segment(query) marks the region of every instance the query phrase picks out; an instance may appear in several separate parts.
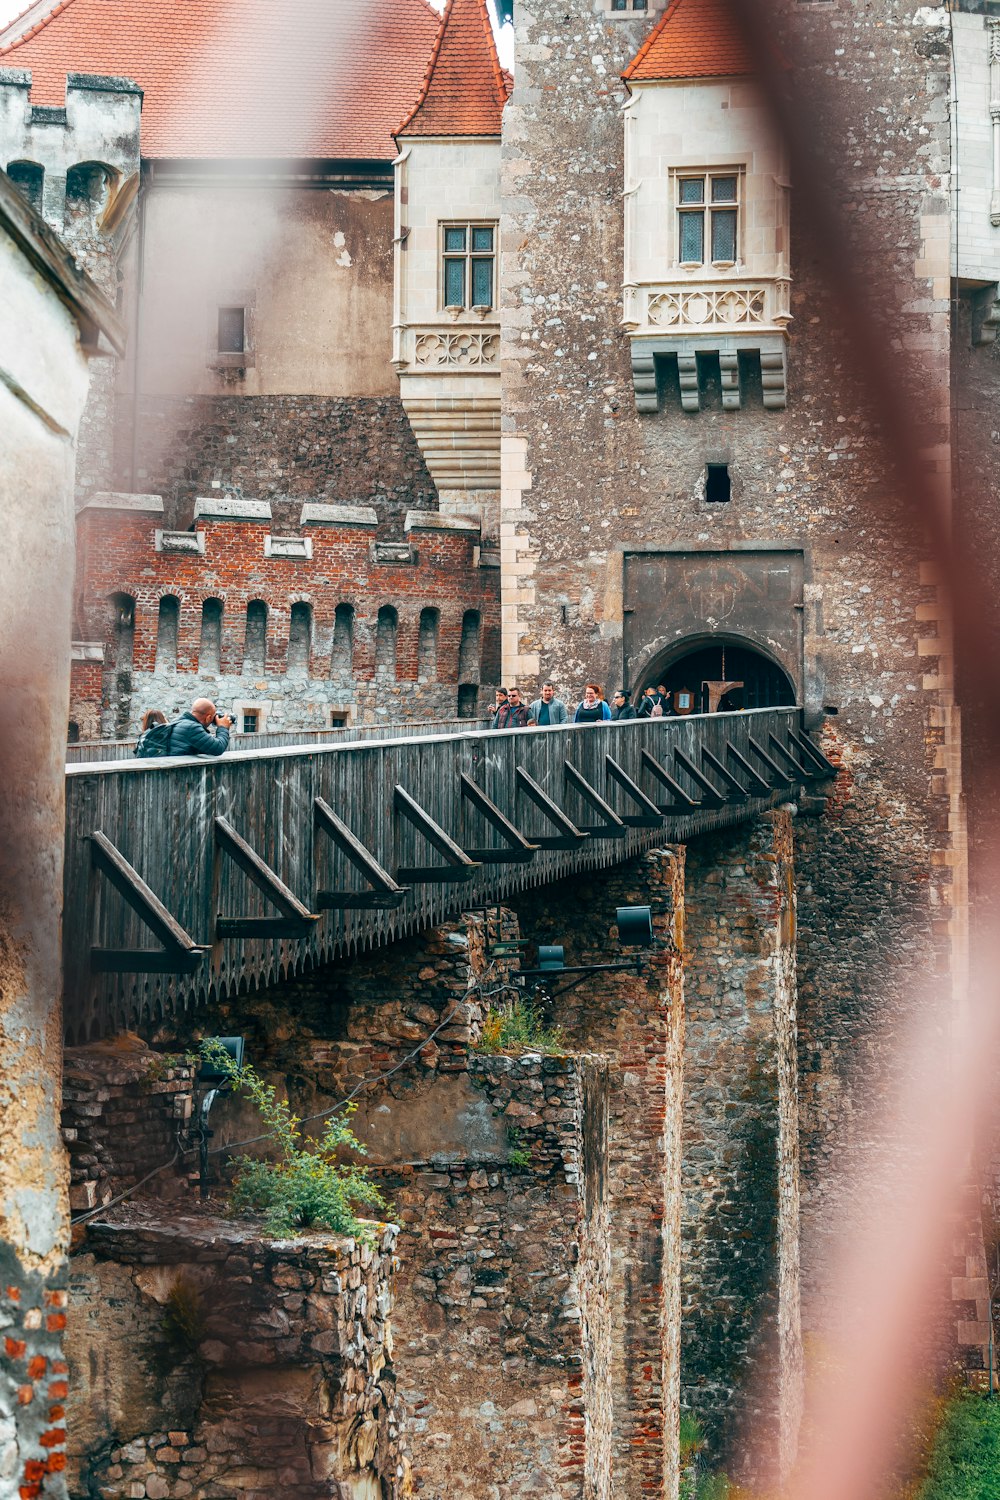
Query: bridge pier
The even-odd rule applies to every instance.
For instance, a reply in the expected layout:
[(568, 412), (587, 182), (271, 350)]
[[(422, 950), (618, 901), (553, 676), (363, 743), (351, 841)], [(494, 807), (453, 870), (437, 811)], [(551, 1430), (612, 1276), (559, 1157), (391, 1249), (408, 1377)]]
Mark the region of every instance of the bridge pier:
[(684, 1066), (682, 1391), (684, 1404), (702, 1422), (711, 1452), (733, 1477), (768, 1491), (786, 1476), (794, 1459), (802, 1402), (802, 1357), (799, 1306), (799, 1195), (796, 1031), (795, 897), (791, 813), (778, 809), (743, 827), (693, 841), (687, 850), (685, 974), (686, 1041)]

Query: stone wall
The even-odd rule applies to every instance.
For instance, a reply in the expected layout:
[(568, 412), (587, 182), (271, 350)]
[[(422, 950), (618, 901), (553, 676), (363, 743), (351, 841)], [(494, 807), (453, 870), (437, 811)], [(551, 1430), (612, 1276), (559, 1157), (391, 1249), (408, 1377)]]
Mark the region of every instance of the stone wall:
[[(961, 970), (965, 914), (963, 826), (948, 616), (906, 495), (893, 483), (875, 435), (876, 401), (866, 389), (791, 185), (791, 309), (786, 410), (764, 410), (757, 391), (731, 411), (714, 388), (695, 415), (664, 393), (657, 411), (639, 415), (622, 318), (623, 172), (620, 71), (640, 46), (646, 22), (608, 20), (588, 4), (538, 0), (517, 16), (517, 87), (506, 110), (503, 148), (505, 273), (502, 306), (504, 670), (533, 679), (620, 681), (628, 638), (661, 662), (676, 647), (623, 591), (628, 559), (683, 555), (699, 605), (702, 641), (730, 640), (729, 621), (748, 554), (772, 547), (802, 559), (802, 597), (794, 602), (804, 706), (842, 769), (827, 817), (811, 820), (798, 846), (800, 1030), (803, 1195), (810, 1327), (825, 1317), (819, 1301), (852, 1175), (896, 1146), (877, 1139), (872, 1123), (904, 1060), (893, 1039), (915, 1022), (922, 975)], [(948, 480), (948, 57), (940, 13), (880, 0), (870, 7), (781, 5), (774, 14), (776, 32), (829, 153), (831, 199), (851, 240), (864, 247), (863, 274), (873, 319), (896, 353), (899, 378), (913, 382), (929, 471)], [(704, 488), (707, 463), (729, 464), (731, 500), (711, 503)]]
[[(64, 1055), (62, 1102), (62, 1135), (70, 1156), (70, 1207), (78, 1215), (109, 1202), (113, 1196), (175, 1158), (180, 1137), (188, 1130), (192, 1109), (195, 1067), (183, 1058), (155, 1052), (127, 1033), (89, 1047), (68, 1048)], [(159, 1173), (145, 1188), (146, 1195), (174, 1197), (187, 1189), (187, 1166), (180, 1158), (167, 1171)]]
[(166, 525), (180, 530), (191, 524), (195, 498), (219, 489), (226, 494), (268, 498), (276, 517), (296, 520), (303, 500), (374, 506), (387, 536), (401, 536), (406, 511), (438, 508), (435, 489), (398, 396), (329, 396), (303, 395), (142, 397), (138, 418), (137, 469), (131, 479), (126, 402), (123, 398), (117, 476), (122, 487), (164, 496)]
[(627, 1497), (671, 1496), (677, 1483), (677, 1430), (680, 1390), (680, 1270), (681, 1264), (680, 1131), (683, 1046), (684, 855), (682, 850), (660, 850), (594, 875), (555, 885), (516, 901), (522, 931), (534, 943), (563, 944), (568, 965), (621, 962), (626, 956), (618, 946), (614, 918), (617, 906), (650, 905), (656, 939), (639, 972), (596, 972), (574, 987), (554, 976), (546, 1015), (564, 1027), (569, 1048), (606, 1054), (610, 1063), (607, 1162), (610, 1216), (613, 1227), (610, 1289), (613, 1458), (616, 1493)]
[(279, 1241), (263, 1239), (254, 1228), (205, 1215), (163, 1215), (136, 1204), (90, 1228), (85, 1250), (74, 1258), (68, 1343), (70, 1354), (70, 1494), (112, 1500), (185, 1500), (268, 1500), (282, 1492), (309, 1500), (398, 1500), (405, 1475), (390, 1335), (395, 1228), (373, 1226), (372, 1244), (316, 1233)]
[(799, 1307), (799, 1163), (796, 1034), (795, 899), (791, 816), (785, 811), (767, 814), (746, 828), (693, 841), (687, 851), (685, 907), (684, 1213), (682, 1395), (732, 1475), (773, 1484), (789, 1472), (795, 1453), (802, 1403), (802, 1353)]

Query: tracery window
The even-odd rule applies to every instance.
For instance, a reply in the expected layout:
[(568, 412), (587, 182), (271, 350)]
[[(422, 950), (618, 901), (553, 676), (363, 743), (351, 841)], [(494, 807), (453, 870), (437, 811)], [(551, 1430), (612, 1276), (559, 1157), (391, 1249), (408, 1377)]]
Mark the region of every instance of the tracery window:
[(740, 174), (730, 169), (718, 172), (685, 173), (676, 175), (677, 259), (681, 265), (713, 264), (731, 265), (738, 260), (740, 229)]
[(442, 224), (442, 280), (441, 285), (442, 305), (447, 308), (493, 308), (495, 301), (495, 223)]

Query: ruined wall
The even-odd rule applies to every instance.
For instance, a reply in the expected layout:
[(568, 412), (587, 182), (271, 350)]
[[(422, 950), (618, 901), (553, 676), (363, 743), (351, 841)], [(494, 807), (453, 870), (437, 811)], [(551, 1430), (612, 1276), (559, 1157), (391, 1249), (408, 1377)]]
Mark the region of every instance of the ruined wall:
[[(889, 480), (871, 430), (874, 413), (852, 372), (852, 354), (792, 197), (792, 291), (787, 410), (764, 410), (760, 392), (748, 387), (740, 410), (727, 410), (709, 381), (698, 414), (681, 411), (676, 392), (662, 391), (658, 410), (639, 416), (622, 318), (623, 181), (620, 70), (640, 45), (643, 23), (610, 21), (586, 5), (537, 0), (516, 16), (518, 86), (506, 110), (504, 144), (503, 463), (504, 670), (510, 675), (619, 682), (625, 632), (642, 637), (642, 613), (623, 611), (623, 553), (682, 552), (696, 575), (705, 548), (723, 554), (698, 582), (706, 639), (724, 639), (735, 588), (725, 557), (775, 545), (803, 556), (802, 677), (806, 707), (842, 768), (828, 817), (811, 822), (798, 848), (801, 1095), (808, 1279), (815, 1288), (828, 1265), (827, 1238), (840, 1220), (838, 1172), (851, 1171), (879, 1147), (870, 1121), (901, 1060), (891, 1039), (914, 1017), (917, 969), (943, 972), (961, 947), (964, 891), (948, 624), (922, 544)], [(947, 479), (948, 237), (947, 39), (928, 12), (886, 1), (871, 7), (781, 7), (775, 17), (811, 115), (829, 143), (831, 190), (845, 226), (871, 229), (878, 250), (866, 250), (865, 275), (880, 325), (899, 352), (899, 371), (916, 382), (931, 471)], [(704, 494), (707, 462), (729, 464), (731, 500), (712, 504)]]
[(597, 972), (574, 989), (554, 976), (545, 1015), (564, 1027), (568, 1047), (605, 1054), (610, 1062), (608, 1154), (609, 1210), (613, 1227), (610, 1302), (612, 1354), (613, 1456), (616, 1495), (672, 1495), (677, 1482), (677, 1429), (680, 1389), (681, 1144), (681, 1076), (684, 1041), (682, 954), (684, 947), (684, 858), (682, 850), (660, 850), (599, 874), (552, 886), (516, 902), (522, 930), (534, 943), (564, 944), (567, 965), (616, 962), (626, 957), (616, 944), (615, 915), (617, 906), (650, 905), (657, 939), (640, 972)]
[[(456, 716), (461, 685), (465, 708), (474, 708), (497, 673), (499, 614), (495, 568), (480, 553), (481, 534), (474, 523), (417, 511), (407, 515), (403, 541), (384, 541), (372, 507), (297, 506), (294, 524), (272, 518), (268, 502), (212, 498), (198, 501), (192, 531), (165, 531), (162, 500), (156, 496), (111, 495), (100, 497), (81, 512), (78, 529), (78, 633), (105, 648), (99, 709), (103, 734), (121, 737), (135, 732), (146, 709), (156, 707), (173, 717), (203, 693), (237, 714), (256, 712), (258, 729), (329, 727), (331, 709), (362, 722), (423, 720)], [(82, 726), (94, 722), (93, 673), (81, 661), (69, 716)]]
[(153, 1208), (135, 1205), (90, 1229), (85, 1248), (74, 1257), (67, 1341), (70, 1355), (69, 1494), (113, 1500), (144, 1496), (152, 1500), (266, 1500), (283, 1491), (306, 1500), (395, 1500), (401, 1494), (404, 1474), (391, 1339), (395, 1228), (377, 1227), (371, 1245), (317, 1232), (279, 1241), (262, 1238), (258, 1228), (201, 1213), (166, 1217)]

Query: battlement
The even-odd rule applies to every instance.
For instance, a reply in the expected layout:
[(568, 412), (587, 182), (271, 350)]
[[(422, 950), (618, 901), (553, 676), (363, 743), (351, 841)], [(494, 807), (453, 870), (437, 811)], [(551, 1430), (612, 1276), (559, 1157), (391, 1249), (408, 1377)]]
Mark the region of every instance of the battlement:
[(143, 90), (127, 78), (71, 73), (67, 75), (65, 107), (33, 105), (30, 98), (32, 76), (30, 70), (3, 67), (0, 71), (0, 162), (22, 191), (55, 229), (72, 236), (73, 229), (86, 223), (104, 227), (118, 218), (115, 210), (124, 194), (137, 182), (140, 160), (140, 124)]

